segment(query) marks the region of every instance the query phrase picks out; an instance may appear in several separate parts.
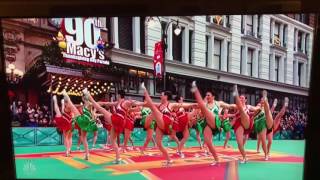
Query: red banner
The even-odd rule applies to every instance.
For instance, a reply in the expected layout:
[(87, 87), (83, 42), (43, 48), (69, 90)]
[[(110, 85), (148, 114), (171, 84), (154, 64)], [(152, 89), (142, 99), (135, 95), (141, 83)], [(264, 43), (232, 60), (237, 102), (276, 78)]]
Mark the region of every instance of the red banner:
[(163, 55), (162, 42), (160, 41), (155, 44), (154, 52), (154, 56), (153, 60), (154, 64), (154, 76), (157, 78), (162, 78), (163, 74), (163, 62), (164, 64), (163, 57), (164, 59)]

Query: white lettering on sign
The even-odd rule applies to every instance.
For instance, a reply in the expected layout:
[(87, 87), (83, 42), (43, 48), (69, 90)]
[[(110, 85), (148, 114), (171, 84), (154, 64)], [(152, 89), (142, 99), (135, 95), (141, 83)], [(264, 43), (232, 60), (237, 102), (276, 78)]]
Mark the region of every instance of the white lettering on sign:
[(109, 63), (105, 56), (104, 49), (104, 43), (99, 49), (97, 44), (99, 40), (103, 42), (101, 38), (101, 31), (104, 27), (102, 25), (101, 21), (97, 18), (64, 18), (64, 26), (60, 28), (62, 28), (62, 32), (65, 38), (66, 44), (66, 48), (63, 52), (63, 57), (65, 58), (77, 60), (82, 61), (108, 65)]

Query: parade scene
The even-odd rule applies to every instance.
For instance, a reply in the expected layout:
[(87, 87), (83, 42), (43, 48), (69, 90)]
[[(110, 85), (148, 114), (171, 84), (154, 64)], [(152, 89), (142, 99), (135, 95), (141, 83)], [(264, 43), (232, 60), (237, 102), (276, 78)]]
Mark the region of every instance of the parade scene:
[(302, 179), (305, 147), (305, 128), (308, 122), (308, 99), (315, 15), (311, 14), (262, 14), (254, 15), (163, 16), (143, 17), (94, 17), (2, 19), (4, 50), (10, 106), (12, 130), (17, 178), (50, 179), (165, 179), (255, 179)]

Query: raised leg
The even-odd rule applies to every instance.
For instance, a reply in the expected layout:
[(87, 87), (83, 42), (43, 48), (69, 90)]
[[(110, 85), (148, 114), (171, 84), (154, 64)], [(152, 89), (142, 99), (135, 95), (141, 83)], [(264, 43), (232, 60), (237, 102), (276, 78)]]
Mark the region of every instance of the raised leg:
[(267, 96), (267, 91), (264, 90), (262, 93), (263, 95), (264, 103), (264, 107), (266, 119), (267, 128), (270, 129), (273, 127), (273, 119), (272, 115), (268, 101)]
[(53, 98), (53, 102), (54, 110), (56, 114), (55, 116), (57, 117), (61, 117), (62, 115), (62, 114), (58, 106), (56, 94), (55, 96), (54, 94)]
[(246, 113), (242, 104), (240, 100), (237, 88), (237, 85), (234, 85), (233, 91), (233, 95), (235, 98), (236, 105), (238, 110), (240, 114), (241, 121), (242, 127), (243, 125), (245, 129), (248, 129), (250, 125), (250, 122), (248, 114)]
[(159, 110), (153, 103), (151, 97), (150, 98), (149, 94), (144, 85), (144, 83), (141, 84), (141, 89), (145, 90), (144, 91), (145, 101), (146, 99), (147, 104), (150, 108), (152, 110), (152, 114), (156, 121), (157, 125), (160, 129), (164, 129), (163, 115)]
[(203, 113), (206, 118), (206, 120), (209, 126), (214, 129), (216, 128), (215, 121), (215, 115), (211, 112), (210, 112), (206, 106), (206, 104), (202, 98), (202, 97), (199, 90), (198, 89), (194, 80), (192, 84), (192, 88), (191, 90), (194, 94), (196, 100), (202, 113)]

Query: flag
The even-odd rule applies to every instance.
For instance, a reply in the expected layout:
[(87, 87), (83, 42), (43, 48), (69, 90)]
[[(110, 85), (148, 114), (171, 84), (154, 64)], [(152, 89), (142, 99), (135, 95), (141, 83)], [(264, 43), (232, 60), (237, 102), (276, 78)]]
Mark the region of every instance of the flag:
[(163, 65), (164, 61), (163, 56), (162, 41), (155, 43), (154, 54), (153, 60), (154, 64), (154, 76), (157, 78), (162, 78), (163, 72)]

